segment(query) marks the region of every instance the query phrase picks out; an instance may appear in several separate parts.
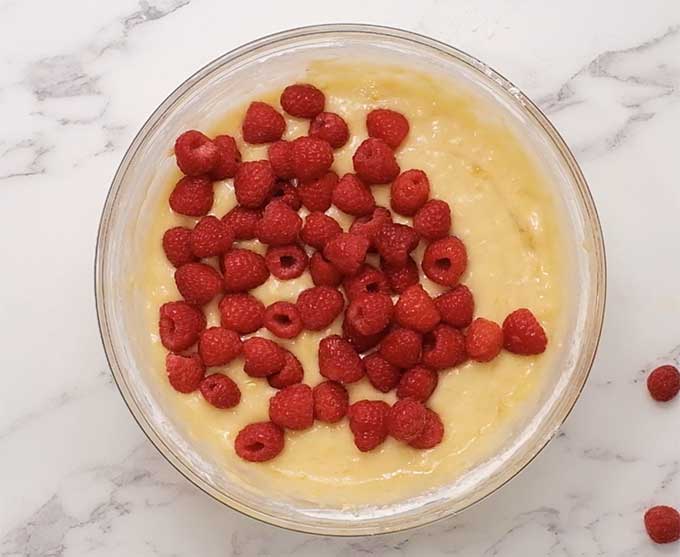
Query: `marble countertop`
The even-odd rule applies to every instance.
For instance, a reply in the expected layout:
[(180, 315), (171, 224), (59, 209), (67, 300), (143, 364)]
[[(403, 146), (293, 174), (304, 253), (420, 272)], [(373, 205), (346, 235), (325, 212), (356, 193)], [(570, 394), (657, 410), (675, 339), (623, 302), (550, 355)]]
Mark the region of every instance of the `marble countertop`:
[[(656, 364), (680, 359), (680, 260), (676, 254), (680, 229), (680, 3), (667, 1), (554, 3), (535, 0), (517, 2), (350, 0), (339, 2), (261, 0), (253, 12), (224, 0), (122, 0), (117, 2), (0, 0), (0, 214), (3, 224), (0, 247), (4, 268), (0, 298), (0, 556), (151, 555), (155, 556), (292, 555), (422, 555), (641, 556), (671, 554), (679, 548), (653, 548), (643, 532), (641, 513), (651, 504), (680, 505), (680, 456), (677, 429), (680, 404), (654, 405), (644, 389), (645, 372)], [(411, 532), (366, 539), (334, 539), (296, 534), (266, 526), (221, 506), (187, 482), (156, 451), (135, 424), (112, 381), (97, 331), (93, 294), (93, 256), (97, 223), (111, 178), (127, 145), (150, 112), (191, 72), (222, 53), (263, 34), (305, 24), (343, 21), (382, 23), (426, 33), (472, 53), (505, 74), (544, 109), (572, 147), (588, 179), (601, 216), (608, 251), (609, 299), (601, 347), (588, 385), (558, 437), (508, 486), (460, 516)]]

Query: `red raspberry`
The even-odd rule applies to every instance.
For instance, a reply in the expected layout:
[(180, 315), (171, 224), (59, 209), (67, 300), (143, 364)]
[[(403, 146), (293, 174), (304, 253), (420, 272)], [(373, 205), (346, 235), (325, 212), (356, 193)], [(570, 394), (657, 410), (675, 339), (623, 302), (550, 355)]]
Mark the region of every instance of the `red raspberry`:
[(505, 349), (516, 354), (527, 355), (532, 355), (539, 354), (545, 351), (548, 342), (546, 334), (543, 328), (531, 311), (525, 308), (522, 308), (514, 311), (506, 317), (503, 324), (504, 342)]
[(348, 320), (345, 318), (342, 325), (343, 336), (354, 348), (358, 353), (363, 353), (377, 346), (385, 336), (387, 332), (387, 329), (376, 334), (366, 336), (361, 334), (354, 330)]
[(268, 306), (265, 312), (264, 321), (265, 327), (276, 336), (280, 338), (290, 339), (299, 335), (303, 328), (302, 320), (296, 305), (289, 302), (279, 301)]
[(374, 294), (381, 293), (389, 295), (390, 292), (386, 277), (381, 271), (369, 264), (364, 264), (355, 275), (345, 278), (343, 286), (349, 302), (365, 294)]
[(318, 179), (299, 183), (297, 190), (298, 195), (304, 207), (311, 211), (315, 211), (324, 212), (330, 208), (331, 204), (332, 193), (338, 181), (338, 175), (331, 171), (327, 173)]
[(390, 192), (391, 198), (390, 203), (393, 210), (399, 214), (406, 216), (414, 216), (420, 208), (424, 206), (428, 199), (430, 190), (430, 185), (427, 175), (421, 170), (412, 169), (401, 173), (394, 181), (391, 186)]
[(370, 138), (363, 141), (357, 149), (353, 157), (353, 167), (358, 177), (367, 185), (391, 183), (398, 176), (400, 169), (393, 152), (389, 145), (380, 139)]
[(206, 136), (202, 133), (196, 130), (190, 130), (183, 133), (176, 139), (174, 149), (177, 165), (183, 173), (189, 176), (197, 176), (209, 173), (216, 165), (218, 158), (218, 147)]
[(427, 413), (425, 408), (422, 403), (412, 399), (407, 398), (398, 401), (391, 407), (387, 422), (389, 434), (396, 439), (408, 443), (413, 441), (419, 437), (424, 431)]
[(376, 235), (374, 241), (375, 246), (385, 263), (393, 267), (404, 267), (408, 262), (409, 254), (418, 246), (419, 240), (416, 232), (410, 227), (406, 225), (394, 223), (388, 223), (381, 228)]
[(422, 335), (409, 329), (400, 328), (396, 328), (390, 331), (380, 344), (379, 352), (382, 357), (393, 365), (400, 368), (405, 369), (413, 367), (420, 361), (422, 349)]
[(395, 307), (394, 317), (396, 322), (402, 327), (409, 328), (421, 333), (425, 333), (432, 330), (440, 321), (440, 315), (434, 301), (420, 284), (416, 284), (406, 289), (401, 295)]
[(242, 126), (242, 133), (244, 141), (253, 144), (269, 143), (280, 140), (286, 128), (286, 122), (282, 115), (271, 106), (263, 102), (256, 101), (251, 103), (247, 110)]
[(398, 294), (402, 293), (411, 286), (419, 283), (419, 272), (416, 264), (412, 257), (408, 257), (405, 266), (401, 267), (388, 264), (381, 259), (381, 268), (392, 291)]
[(205, 373), (205, 367), (198, 354), (194, 354), (186, 356), (177, 354), (169, 353), (166, 357), (166, 369), (169, 381), (172, 387), (179, 392), (184, 393), (190, 393), (198, 389)]
[(665, 402), (674, 398), (680, 390), (680, 374), (675, 366), (669, 365), (663, 365), (653, 370), (647, 380), (647, 387), (653, 399), (657, 401)]
[(300, 362), (290, 351), (284, 349), (285, 357), (285, 364), (281, 371), (268, 376), (267, 377), (268, 382), (273, 388), (281, 389), (294, 384), (300, 383), (303, 379), (304, 371)]
[(297, 192), (297, 187), (287, 181), (278, 180), (275, 185), (272, 195), (272, 200), (278, 200), (283, 202), (296, 212), (301, 208), (302, 204)]
[(217, 256), (228, 251), (231, 247), (234, 240), (234, 233), (225, 223), (213, 215), (202, 217), (192, 231), (190, 241), (192, 251), (197, 258), (204, 258)]
[(430, 409), (426, 409), (426, 417), (424, 429), (420, 435), (413, 440), (409, 442), (409, 445), (417, 449), (430, 449), (437, 445), (442, 441), (444, 433), (444, 427), (439, 415)]
[(302, 384), (296, 384), (284, 388), (278, 391), (269, 401), (269, 417), (272, 422), (283, 428), (294, 430), (303, 430), (312, 426), (314, 419), (314, 403), (312, 390), (308, 385)]
[(387, 328), (392, 319), (393, 307), (391, 298), (387, 294), (379, 293), (370, 293), (354, 298), (349, 304), (346, 314), (346, 319), (349, 323), (350, 327), (361, 335), (368, 336), (379, 333)]
[(364, 262), (368, 248), (369, 242), (364, 237), (349, 233), (342, 232), (329, 241), (323, 249), (323, 253), (326, 259), (330, 262), (344, 275), (352, 275), (358, 272)]
[(308, 245), (318, 250), (322, 250), (325, 245), (333, 238), (342, 232), (342, 229), (336, 220), (322, 212), (316, 211), (306, 215), (304, 224), (300, 233), (300, 239)]
[(339, 286), (342, 281), (342, 275), (331, 263), (326, 260), (321, 252), (317, 251), (312, 256), (309, 263), (310, 271), (313, 283), (317, 286), (326, 286), (335, 287)]
[(329, 326), (337, 317), (341, 312), (344, 306), (344, 299), (341, 293), (336, 289), (325, 286), (315, 286), (301, 292), (298, 296), (296, 304), (305, 328), (309, 330), (322, 330)]
[(344, 119), (335, 113), (327, 112), (322, 112), (315, 117), (310, 124), (308, 134), (311, 137), (319, 138), (328, 142), (333, 149), (337, 149), (345, 145), (349, 138), (349, 129)]
[(472, 321), (474, 312), (474, 299), (472, 294), (467, 286), (461, 284), (435, 298), (435, 303), (441, 315), (442, 321), (456, 328), (463, 328), (469, 326)]
[(451, 228), (451, 211), (448, 203), (437, 199), (433, 199), (425, 203), (416, 213), (413, 219), (413, 227), (422, 239), (428, 241), (434, 241), (448, 236)]
[(236, 332), (240, 334), (248, 334), (256, 331), (263, 325), (265, 310), (264, 305), (258, 299), (251, 295), (245, 294), (228, 294), (223, 297), (218, 306), (222, 327)]
[(305, 251), (295, 244), (286, 246), (271, 246), (267, 249), (265, 260), (270, 273), (280, 280), (288, 280), (296, 278), (302, 275), (307, 266), (308, 261), (308, 257)]
[(359, 217), (354, 220), (349, 230), (352, 233), (363, 236), (369, 240), (369, 251), (375, 251), (375, 245), (374, 240), (378, 232), (384, 225), (392, 222), (391, 212), (383, 207), (376, 207), (370, 216)]
[(243, 342), (244, 370), (250, 377), (265, 377), (281, 371), (286, 363), (285, 351), (277, 344), (271, 340), (259, 337), (251, 337)]
[(645, 527), (650, 538), (657, 544), (662, 544), (674, 542), (680, 539), (680, 513), (674, 508), (667, 506), (655, 506), (646, 511), (644, 518)]
[(422, 363), (429, 368), (436, 370), (441, 370), (457, 366), (463, 363), (467, 360), (467, 355), (465, 343), (465, 338), (462, 332), (446, 324), (440, 324), (432, 331), (426, 334), (423, 341), (423, 346)]
[(164, 303), (160, 308), (159, 315), (159, 333), (162, 345), (169, 350), (175, 352), (181, 352), (187, 349), (197, 342), (200, 333), (206, 326), (206, 318), (200, 308), (183, 301)]
[(240, 402), (241, 396), (241, 392), (237, 385), (232, 379), (221, 373), (215, 373), (204, 378), (200, 385), (200, 391), (207, 402), (219, 409), (226, 409), (234, 407)]
[(338, 335), (332, 335), (322, 339), (319, 343), (318, 348), (318, 362), (320, 374), (328, 379), (342, 383), (351, 383), (360, 380), (364, 374), (364, 368), (362, 360), (349, 342)]
[(293, 167), (296, 177), (303, 182), (318, 179), (328, 172), (334, 160), (332, 148), (326, 141), (316, 138), (303, 136), (296, 139), (292, 142), (292, 153)]
[(363, 358), (367, 378), (374, 387), (381, 392), (386, 393), (396, 387), (400, 380), (401, 376), (401, 370), (388, 362), (376, 352), (374, 352)]
[(432, 395), (438, 384), (438, 375), (435, 371), (419, 365), (404, 372), (400, 379), (396, 394), (399, 399), (403, 399), (410, 398), (424, 403)]
[(372, 213), (375, 207), (375, 200), (369, 188), (365, 185), (353, 174), (348, 173), (341, 178), (335, 188), (332, 195), (332, 203), (342, 211), (353, 216), (366, 216)]
[(166, 231), (163, 236), (162, 245), (164, 251), (167, 258), (174, 267), (179, 267), (187, 263), (196, 261), (196, 256), (192, 253), (190, 242), (191, 230), (183, 227), (174, 227)]
[(495, 358), (500, 352), (503, 346), (503, 332), (500, 326), (495, 322), (482, 318), (477, 318), (472, 323), (466, 332), (466, 350), (470, 359), (480, 362), (488, 362)]
[(280, 103), (283, 109), (289, 114), (298, 118), (305, 118), (309, 119), (313, 118), (323, 111), (325, 103), (325, 97), (323, 92), (311, 84), (293, 84), (285, 88), (280, 97)]
[(204, 176), (196, 176), (194, 177), (186, 176), (177, 182), (169, 198), (169, 205), (174, 212), (184, 215), (196, 217), (206, 215), (212, 207), (214, 199), (213, 183)]
[(221, 218), (223, 222), (232, 229), (236, 240), (250, 240), (255, 238), (255, 228), (258, 221), (262, 216), (261, 210), (257, 209), (250, 209), (240, 206), (236, 206)]
[(320, 421), (330, 423), (335, 423), (341, 420), (347, 414), (349, 403), (349, 396), (345, 387), (341, 384), (334, 381), (324, 381), (314, 387), (313, 391), (314, 403), (314, 417)]
[(268, 158), (272, 166), (274, 172), (277, 177), (287, 180), (294, 177), (292, 154), (292, 145), (290, 141), (280, 140), (271, 144), (268, 149)]
[(266, 282), (269, 277), (269, 272), (264, 258), (260, 255), (252, 251), (244, 249), (233, 249), (222, 256), (222, 266), (224, 277), (225, 289), (229, 292), (244, 292), (255, 288)]
[(265, 160), (243, 162), (239, 165), (234, 178), (234, 189), (236, 198), (241, 206), (251, 209), (256, 209), (265, 205), (269, 200), (274, 190), (276, 178), (270, 162)]
[(256, 233), (257, 237), (261, 243), (275, 246), (279, 246), (291, 244), (296, 241), (302, 226), (302, 218), (289, 205), (282, 201), (272, 201), (265, 208), (262, 219), (256, 224)]
[(375, 138), (380, 138), (392, 148), (395, 149), (401, 144), (408, 134), (409, 130), (409, 125), (408, 121), (401, 113), (387, 109), (374, 109), (367, 115), (366, 124), (368, 135)]
[(465, 271), (467, 267), (467, 252), (465, 246), (461, 240), (454, 236), (450, 236), (433, 242), (428, 245), (424, 253), (422, 264), (423, 270), (426, 276), (436, 283), (446, 286), (452, 287), (457, 285), (461, 276)]
[(360, 451), (365, 452), (372, 450), (381, 444), (387, 438), (388, 432), (387, 424), (390, 407), (386, 402), (378, 400), (371, 401), (367, 400), (361, 400), (351, 405), (348, 410), (349, 425), (354, 437), (355, 444)]
[(241, 161), (241, 155), (234, 138), (228, 135), (219, 135), (214, 138), (213, 142), (217, 148), (217, 160), (210, 173), (210, 178), (217, 181), (234, 177), (238, 166)]
[(176, 285), (180, 293), (184, 298), (188, 302), (199, 306), (204, 305), (211, 301), (216, 295), (222, 291), (223, 285), (223, 281), (222, 277), (218, 271), (209, 265), (201, 263), (188, 263), (176, 269), (174, 276)]
[(238, 434), (235, 440), (235, 452), (243, 459), (250, 462), (262, 462), (270, 460), (277, 456), (283, 450), (285, 441), (282, 429), (270, 422), (260, 422), (247, 425)]
[(239, 336), (236, 332), (220, 327), (211, 327), (202, 332), (199, 339), (198, 350), (200, 356), (203, 362), (206, 366), (221, 366), (227, 364), (240, 355), (242, 348), (241, 340)]

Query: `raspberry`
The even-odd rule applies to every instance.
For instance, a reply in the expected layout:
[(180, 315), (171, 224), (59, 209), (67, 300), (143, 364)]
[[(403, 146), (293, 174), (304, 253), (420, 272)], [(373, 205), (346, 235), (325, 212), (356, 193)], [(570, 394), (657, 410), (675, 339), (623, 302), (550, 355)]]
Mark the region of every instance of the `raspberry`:
[(223, 285), (223, 281), (222, 277), (218, 271), (209, 265), (201, 263), (188, 263), (176, 269), (174, 276), (175, 282), (179, 292), (187, 302), (201, 306), (206, 304), (212, 300), (216, 295), (222, 291)]
[(680, 539), (680, 513), (674, 508), (667, 506), (655, 506), (646, 511), (644, 518), (645, 527), (650, 538), (657, 544), (662, 544), (674, 542)]
[(368, 336), (379, 333), (387, 328), (391, 321), (393, 310), (392, 300), (387, 294), (379, 293), (369, 293), (355, 298), (349, 304), (346, 314), (346, 319), (353, 330), (364, 336)]
[(314, 417), (318, 420), (323, 422), (332, 423), (338, 422), (347, 414), (349, 403), (349, 396), (345, 387), (341, 384), (334, 381), (324, 381), (314, 387), (313, 391), (314, 403)]
[(243, 342), (244, 370), (250, 377), (265, 377), (281, 371), (286, 363), (285, 352), (280, 346), (271, 340), (260, 337), (251, 337)]
[(270, 273), (280, 280), (288, 280), (299, 277), (307, 267), (308, 259), (307, 253), (298, 246), (294, 245), (270, 247), (266, 251), (265, 260)]
[(427, 175), (421, 170), (412, 169), (404, 172), (395, 179), (391, 186), (390, 193), (391, 197), (390, 201), (392, 209), (399, 214), (406, 216), (414, 216), (420, 208), (424, 206), (428, 199), (430, 190), (430, 185)]
[(345, 145), (349, 138), (349, 130), (347, 125), (343, 118), (334, 113), (328, 112), (320, 112), (311, 122), (309, 127), (308, 136), (318, 138), (327, 141), (333, 149), (337, 149)]
[(312, 426), (314, 419), (314, 403), (312, 390), (308, 385), (302, 384), (296, 384), (284, 388), (278, 391), (269, 401), (269, 417), (272, 422), (283, 428), (294, 430), (303, 430)]
[(187, 349), (197, 342), (200, 333), (206, 326), (206, 318), (200, 308), (183, 301), (163, 303), (159, 311), (159, 333), (161, 341), (164, 347), (173, 352), (181, 352)]
[(474, 301), (472, 293), (467, 286), (461, 284), (435, 298), (435, 303), (440, 313), (443, 322), (457, 328), (463, 328), (469, 326), (472, 321), (474, 312)]
[(401, 113), (387, 109), (374, 109), (366, 116), (366, 125), (369, 137), (380, 138), (392, 148), (395, 149), (400, 145), (408, 134), (409, 130), (409, 125), (408, 121)]
[(396, 322), (402, 327), (409, 328), (421, 333), (425, 333), (432, 330), (440, 321), (440, 315), (434, 301), (420, 284), (416, 284), (407, 288), (401, 295), (395, 307), (394, 316)]
[(256, 209), (265, 205), (269, 200), (272, 194), (275, 184), (275, 175), (270, 162), (265, 160), (249, 161), (240, 164), (236, 172), (233, 185), (236, 198), (241, 206), (251, 209)]
[(375, 207), (375, 200), (369, 188), (365, 185), (353, 174), (348, 173), (341, 178), (333, 191), (332, 198), (332, 203), (342, 211), (348, 214), (359, 217), (368, 215), (372, 213)]
[(367, 378), (374, 387), (381, 392), (386, 393), (396, 387), (400, 380), (401, 374), (401, 370), (388, 362), (376, 352), (374, 352), (363, 358)]
[(298, 118), (305, 118), (309, 119), (313, 118), (323, 111), (325, 103), (325, 97), (323, 92), (311, 84), (293, 84), (285, 88), (280, 97), (280, 103), (283, 109), (289, 114)]
[(286, 128), (286, 122), (282, 115), (271, 106), (263, 102), (256, 101), (251, 103), (246, 112), (242, 127), (242, 133), (244, 141), (253, 144), (269, 143), (280, 140)]
[(271, 144), (268, 149), (268, 158), (272, 166), (274, 172), (277, 177), (287, 180), (293, 178), (294, 176), (292, 157), (292, 144), (288, 141), (280, 140)]
[(376, 207), (370, 216), (365, 216), (356, 218), (350, 227), (349, 232), (362, 236), (369, 240), (369, 251), (375, 251), (375, 237), (378, 232), (384, 225), (392, 222), (391, 212), (383, 207)]
[(262, 212), (258, 209), (250, 209), (240, 206), (236, 206), (221, 218), (223, 222), (232, 229), (236, 240), (250, 240), (255, 238), (255, 228), (258, 221), (262, 216)]
[(378, 400), (371, 401), (367, 400), (361, 400), (351, 405), (348, 410), (349, 425), (354, 437), (355, 444), (360, 451), (364, 452), (369, 451), (377, 447), (387, 438), (388, 432), (387, 422), (390, 411), (390, 407), (386, 402)]
[(221, 326), (240, 334), (248, 334), (256, 331), (263, 325), (265, 310), (264, 305), (256, 298), (249, 294), (228, 294), (223, 297), (218, 306), (221, 322)]
[(357, 149), (352, 158), (354, 170), (359, 178), (367, 185), (391, 183), (398, 176), (400, 169), (393, 152), (391, 148), (381, 139), (370, 138), (363, 141)]
[(331, 204), (332, 193), (338, 181), (338, 175), (332, 172), (328, 172), (318, 179), (299, 183), (297, 190), (298, 195), (304, 207), (311, 211), (315, 211), (324, 212), (330, 208)]
[(495, 358), (500, 352), (503, 346), (503, 332), (500, 326), (495, 322), (482, 318), (477, 318), (472, 323), (466, 332), (465, 336), (466, 344), (466, 350), (470, 359), (480, 362), (488, 362)]
[(190, 393), (198, 389), (205, 373), (205, 367), (199, 355), (195, 353), (187, 356), (170, 353), (166, 357), (166, 370), (170, 384), (177, 391), (183, 393)]
[(381, 259), (381, 268), (391, 289), (396, 293), (401, 294), (411, 286), (419, 283), (419, 272), (416, 264), (412, 257), (408, 257), (405, 266), (401, 267), (388, 264)]
[(343, 336), (354, 348), (358, 353), (364, 353), (378, 345), (385, 336), (388, 329), (372, 335), (362, 335), (353, 329), (349, 321), (345, 318), (342, 325)]
[(176, 139), (174, 149), (177, 165), (183, 173), (189, 176), (197, 176), (206, 174), (214, 168), (218, 160), (218, 147), (206, 136), (202, 133), (196, 130), (190, 130), (183, 133)]
[(198, 351), (205, 366), (219, 366), (227, 364), (240, 355), (242, 348), (241, 340), (239, 336), (236, 332), (220, 327), (211, 327), (202, 332), (199, 339)]
[(344, 275), (352, 275), (358, 272), (364, 262), (368, 248), (369, 242), (364, 237), (349, 233), (342, 232), (329, 241), (323, 249), (323, 253), (326, 259), (330, 262)]
[(419, 240), (416, 232), (410, 227), (406, 225), (394, 223), (387, 223), (377, 233), (374, 240), (375, 247), (385, 263), (393, 267), (404, 267), (408, 262), (409, 254), (418, 246)]
[(435, 371), (419, 365), (412, 368), (403, 373), (400, 379), (396, 394), (399, 399), (410, 398), (424, 403), (429, 398), (436, 388), (438, 383), (438, 375)]
[(196, 257), (192, 251), (190, 243), (191, 230), (183, 227), (174, 227), (166, 231), (163, 236), (162, 245), (164, 251), (167, 258), (174, 267), (179, 267), (187, 263), (196, 261)]
[(310, 271), (313, 283), (317, 286), (326, 286), (335, 287), (339, 286), (342, 281), (342, 275), (331, 263), (326, 260), (321, 252), (317, 251), (312, 256), (309, 263)]
[(422, 207), (418, 209), (413, 219), (413, 227), (422, 239), (428, 241), (434, 241), (448, 236), (451, 228), (451, 211), (448, 203), (437, 199), (433, 199), (425, 203)]
[(230, 249), (234, 240), (234, 234), (232, 230), (218, 218), (214, 216), (206, 216), (201, 218), (192, 231), (190, 241), (191, 249), (195, 256), (199, 258), (204, 258), (216, 256), (226, 252)]
[(669, 365), (665, 365), (659, 367), (652, 371), (647, 380), (647, 386), (651, 396), (654, 400), (664, 402), (668, 401), (674, 398), (680, 390), (680, 374), (675, 366)]
[(462, 332), (446, 324), (440, 324), (432, 331), (424, 336), (423, 345), (422, 363), (429, 368), (436, 370), (441, 370), (457, 366), (463, 363), (467, 360), (467, 356), (465, 338)]
[(426, 409), (426, 414), (425, 425), (420, 435), (408, 443), (410, 446), (419, 449), (430, 449), (437, 445), (442, 441), (444, 433), (444, 426), (438, 414), (430, 409)]
[(217, 148), (217, 160), (209, 175), (212, 180), (218, 181), (234, 177), (238, 166), (241, 161), (241, 155), (234, 138), (228, 135), (219, 135), (214, 138), (213, 142)]
[(260, 255), (252, 251), (244, 249), (233, 249), (222, 256), (222, 266), (224, 277), (225, 288), (227, 292), (244, 292), (255, 288), (266, 282), (269, 277), (269, 272), (264, 258)]
[(341, 312), (344, 306), (344, 300), (342, 294), (337, 290), (333, 288), (325, 286), (315, 286), (301, 292), (298, 296), (296, 304), (305, 328), (311, 330), (321, 330), (329, 326), (337, 317)]
[(277, 456), (284, 449), (284, 435), (282, 429), (270, 422), (259, 422), (250, 424), (243, 428), (238, 434), (235, 440), (235, 452), (243, 459), (250, 462), (262, 462), (270, 460)]
[(169, 205), (174, 212), (184, 215), (197, 217), (206, 215), (212, 207), (214, 199), (213, 183), (204, 176), (186, 176), (177, 182), (169, 198)]
[(279, 246), (290, 244), (295, 242), (302, 226), (302, 219), (289, 205), (282, 201), (272, 201), (265, 208), (262, 219), (257, 222), (256, 229), (256, 233), (257, 237), (261, 243), (270, 245)]
[(272, 194), (272, 200), (279, 200), (283, 202), (296, 212), (300, 209), (302, 204), (297, 192), (297, 187), (287, 181), (278, 180), (275, 184)]
[(303, 182), (318, 179), (328, 172), (333, 162), (333, 152), (331, 147), (326, 141), (316, 138), (302, 136), (295, 139), (292, 143), (292, 156), (294, 173), (297, 178)]
[(215, 373), (204, 378), (201, 382), (200, 387), (200, 391), (207, 402), (219, 409), (226, 409), (234, 407), (240, 402), (241, 396), (241, 392), (237, 385), (232, 379), (221, 373)]
[(381, 293), (389, 295), (390, 292), (386, 277), (381, 271), (369, 264), (364, 264), (355, 275), (344, 279), (343, 286), (349, 302), (365, 294), (374, 294)]
[(266, 328), (276, 336), (280, 338), (290, 339), (299, 335), (303, 328), (302, 320), (296, 305), (289, 302), (279, 301), (268, 306), (265, 312), (264, 319), (264, 324)]
[(422, 403), (412, 399), (406, 399), (398, 400), (391, 408), (389, 413), (387, 422), (389, 434), (396, 439), (408, 443), (413, 441), (419, 437), (424, 431), (427, 413), (425, 408)]
[(403, 369), (407, 369), (412, 367), (420, 361), (422, 349), (422, 335), (409, 329), (400, 328), (396, 328), (390, 331), (380, 344), (379, 352), (381, 356), (391, 364)]
[(322, 212), (316, 211), (306, 215), (304, 224), (300, 233), (300, 239), (308, 245), (318, 250), (322, 250), (325, 245), (333, 238), (342, 232), (342, 229), (336, 220)]
[(457, 285), (461, 276), (465, 272), (467, 265), (467, 252), (465, 246), (461, 240), (454, 236), (450, 236), (433, 242), (428, 245), (423, 255), (422, 266), (424, 272), (426, 276), (436, 283), (446, 286), (452, 287)]
[(351, 383), (360, 380), (364, 374), (364, 368), (362, 360), (349, 342), (338, 335), (332, 335), (322, 339), (319, 343), (318, 348), (318, 362), (320, 374), (328, 379), (342, 383)]
[(504, 345), (505, 349), (516, 354), (527, 355), (532, 355), (539, 354), (545, 351), (547, 344), (547, 337), (543, 328), (530, 310), (523, 308), (514, 311), (506, 317), (503, 323)]
[(304, 371), (300, 362), (292, 353), (284, 349), (285, 359), (284, 367), (278, 372), (266, 377), (268, 382), (273, 388), (281, 389), (294, 384), (300, 383), (303, 379)]

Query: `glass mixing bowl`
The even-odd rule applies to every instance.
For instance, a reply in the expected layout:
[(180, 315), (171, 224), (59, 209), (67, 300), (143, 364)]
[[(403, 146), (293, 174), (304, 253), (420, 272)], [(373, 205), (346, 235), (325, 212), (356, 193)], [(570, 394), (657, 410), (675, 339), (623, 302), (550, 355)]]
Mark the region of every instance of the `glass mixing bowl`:
[[(249, 43), (215, 60), (184, 82), (153, 112), (128, 149), (113, 180), (100, 223), (95, 267), (97, 312), (104, 346), (116, 383), (137, 422), (158, 450), (189, 480), (217, 500), (245, 514), (272, 524), (300, 531), (336, 535), (361, 535), (391, 532), (425, 524), (461, 511), (499, 488), (528, 464), (553, 436), (573, 406), (584, 385), (596, 351), (603, 318), (605, 295), (605, 259), (601, 232), (595, 207), (582, 173), (564, 141), (539, 109), (509, 81), (472, 56), (430, 38), (395, 29), (361, 25), (327, 25), (290, 30)], [(144, 343), (149, 339), (138, 310), (144, 302), (130, 277), (138, 261), (146, 224), (160, 196), (161, 186), (154, 178), (159, 162), (168, 158), (174, 138), (185, 129), (198, 127), (257, 94), (295, 81), (312, 59), (335, 58), (374, 60), (447, 76), (499, 108), (506, 123), (516, 129), (549, 176), (570, 243), (569, 259), (574, 289), (567, 338), (542, 399), (520, 430), (490, 458), (442, 488), (421, 497), (382, 506), (342, 509), (329, 509), (278, 498), (275, 493), (262, 494), (247, 485), (232, 480), (193, 445), (189, 436), (174, 424), (163, 402), (156, 395), (146, 370)]]

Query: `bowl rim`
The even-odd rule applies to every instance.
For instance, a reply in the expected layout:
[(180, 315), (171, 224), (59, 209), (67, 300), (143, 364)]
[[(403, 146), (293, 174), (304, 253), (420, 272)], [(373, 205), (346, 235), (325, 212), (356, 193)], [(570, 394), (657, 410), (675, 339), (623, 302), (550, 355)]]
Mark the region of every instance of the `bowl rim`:
[[(143, 432), (159, 453), (183, 476), (196, 487), (227, 507), (263, 523), (296, 532), (339, 537), (356, 537), (400, 532), (426, 526), (455, 515), (479, 503), (498, 491), (528, 467), (554, 437), (571, 413), (583, 390), (590, 374), (602, 334), (607, 292), (607, 264), (603, 234), (598, 212), (586, 180), (573, 154), (560, 134), (539, 108), (517, 87), (501, 74), (470, 54), (446, 43), (419, 33), (389, 26), (367, 24), (337, 23), (296, 27), (266, 35), (243, 44), (214, 59), (192, 74), (172, 91), (148, 117), (131, 142), (115, 172), (101, 212), (94, 257), (94, 291), (98, 325), (105, 355), (116, 385), (128, 409)], [(104, 302), (105, 297), (103, 272), (106, 249), (105, 237), (125, 171), (145, 138), (156, 126), (161, 116), (177, 103), (194, 84), (219, 67), (234, 61), (261, 47), (270, 46), (289, 40), (328, 35), (333, 33), (382, 36), (427, 47), (454, 58), (478, 72), (482, 72), (513, 97), (542, 130), (558, 149), (575, 180), (583, 209), (588, 216), (594, 243), (592, 247), (596, 263), (593, 323), (596, 336), (591, 344), (590, 351), (583, 363), (585, 368), (580, 383), (571, 395), (572, 399), (559, 413), (554, 425), (536, 443), (535, 452), (513, 470), (476, 499), (460, 507), (423, 520), (417, 518), (386, 528), (376, 527), (358, 532), (346, 526), (340, 527), (307, 523), (261, 511), (230, 497), (212, 486), (198, 475), (178, 457), (157, 432), (137, 405), (121, 373), (109, 330), (108, 316)]]

